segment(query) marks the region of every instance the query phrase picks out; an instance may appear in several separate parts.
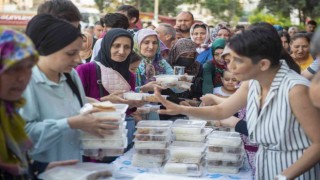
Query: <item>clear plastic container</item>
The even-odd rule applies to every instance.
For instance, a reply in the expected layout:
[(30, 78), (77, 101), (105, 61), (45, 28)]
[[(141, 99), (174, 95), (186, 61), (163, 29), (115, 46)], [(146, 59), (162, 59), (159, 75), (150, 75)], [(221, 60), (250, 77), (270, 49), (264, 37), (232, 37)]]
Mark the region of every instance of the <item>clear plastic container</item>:
[(231, 153), (217, 152), (209, 152), (207, 149), (205, 159), (221, 160), (226, 161), (238, 161), (242, 158), (243, 154), (244, 151), (240, 152), (242, 153), (236, 154)]
[(206, 145), (205, 143), (197, 142), (191, 142), (179, 141), (175, 141), (171, 144), (170, 149), (170, 160), (173, 162), (193, 163), (197, 163), (200, 162), (203, 156), (205, 151)]
[(119, 130), (112, 130), (108, 131), (111, 133), (105, 135), (104, 138), (101, 138), (91, 134), (84, 132), (81, 133), (81, 139), (87, 140), (90, 139), (97, 139), (101, 140), (99, 139), (108, 140), (121, 140), (127, 136), (128, 130), (126, 129), (121, 129)]
[(231, 174), (235, 174), (239, 173), (239, 168), (228, 167), (224, 166), (206, 166), (207, 172), (212, 173), (222, 173)]
[(201, 134), (204, 130), (204, 126), (205, 128), (206, 121), (202, 120), (189, 120), (177, 119), (172, 126), (172, 132), (176, 134), (191, 134), (195, 135), (196, 134)]
[(139, 134), (135, 133), (134, 136), (135, 134), (135, 139), (138, 141), (171, 141), (171, 134), (168, 133), (167, 135), (162, 135), (146, 134)]
[(147, 114), (151, 112), (157, 112), (157, 110), (160, 110), (160, 105), (154, 105), (148, 104), (141, 107), (139, 107), (138, 106), (137, 111), (142, 114)]
[(83, 149), (100, 149), (117, 148), (121, 148), (126, 146), (127, 144), (127, 137), (126, 137), (121, 140), (115, 140), (93, 139), (82, 139), (82, 145)]
[(118, 148), (102, 149), (83, 149), (83, 155), (86, 156), (98, 159), (100, 159), (104, 157), (109, 157), (120, 156), (124, 154), (125, 147), (124, 149), (124, 147), (122, 148)]
[(244, 158), (244, 154), (242, 154), (240, 158), (241, 159), (235, 160), (225, 160), (215, 159), (205, 158), (206, 166), (217, 166), (215, 167), (219, 166), (235, 168), (241, 168), (243, 165)]
[(137, 125), (136, 126), (137, 130), (136, 133), (139, 134), (153, 134), (162, 135), (170, 133), (170, 128), (172, 124), (172, 121), (168, 121), (152, 120), (142, 120), (144, 121), (139, 121)]
[(134, 147), (137, 149), (164, 149), (168, 147), (169, 146), (169, 142), (167, 141), (139, 141), (135, 139), (133, 140), (134, 142)]
[(153, 77), (157, 78), (156, 79), (156, 82), (161, 83), (175, 84), (176, 83), (179, 81), (179, 76), (177, 75), (158, 75)]
[(235, 132), (230, 132), (218, 131), (214, 131), (207, 137), (208, 141), (207, 140), (208, 145), (224, 146), (237, 147), (241, 147), (242, 143), (242, 141), (239, 133)]
[(201, 165), (197, 164), (193, 164), (175, 163), (171, 163), (169, 162), (164, 165), (163, 172), (167, 174), (173, 174), (189, 176), (198, 177), (202, 175), (202, 169)]
[(133, 159), (136, 159), (137, 161), (152, 162), (158, 163), (162, 163), (166, 161), (168, 157), (168, 154), (156, 154), (158, 155), (145, 154), (141, 155), (143, 154), (134, 153), (133, 155)]
[(157, 155), (164, 154), (162, 155), (167, 154), (169, 153), (169, 150), (167, 149), (135, 149), (135, 153), (143, 155), (149, 154), (150, 155)]
[(138, 159), (134, 158), (132, 160), (132, 166), (138, 167), (149, 168), (158, 168), (162, 167), (163, 163), (164, 162), (158, 162), (142, 161)]
[[(154, 102), (156, 103), (159, 102), (155, 96), (154, 94), (145, 94), (143, 98), (144, 101), (151, 102), (151, 103)], [(164, 98), (167, 98), (169, 96), (165, 95), (160, 95)]]
[(139, 100), (137, 101), (141, 100), (139, 101), (143, 100), (143, 99), (145, 95), (145, 93), (141, 93), (129, 92), (125, 92), (127, 93), (123, 93), (123, 98), (127, 100)]
[(204, 129), (203, 133), (199, 134), (174, 134), (174, 136), (173, 136), (175, 141), (185, 141), (200, 142), (204, 142), (206, 138), (206, 136), (212, 132), (212, 129), (210, 128), (204, 128)]
[(239, 154), (241, 153), (243, 148), (241, 147), (243, 146), (238, 147), (222, 146), (212, 145), (208, 145), (208, 150), (206, 151), (211, 152), (219, 152), (226, 153)]

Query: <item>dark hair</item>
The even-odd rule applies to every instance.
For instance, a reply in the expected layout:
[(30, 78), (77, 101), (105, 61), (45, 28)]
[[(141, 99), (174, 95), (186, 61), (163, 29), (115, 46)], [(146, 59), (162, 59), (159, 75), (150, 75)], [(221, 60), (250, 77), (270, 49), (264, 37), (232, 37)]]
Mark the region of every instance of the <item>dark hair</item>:
[(203, 24), (196, 24), (194, 27), (194, 29), (198, 28), (202, 28), (206, 30), (206, 26)]
[(278, 66), (282, 48), (282, 44), (277, 32), (275, 31), (271, 31), (266, 28), (260, 27), (255, 27), (245, 31), (241, 34), (236, 35), (230, 39), (230, 48), (238, 54), (247, 57), (251, 59), (253, 64), (257, 64), (261, 59), (268, 59), (271, 63), (271, 67)]
[(69, 0), (49, 0), (39, 5), (39, 6), (37, 10), (37, 14), (50, 14), (60, 19), (62, 19), (66, 20), (70, 22), (80, 21), (81, 19), (81, 15), (79, 9)]
[[(281, 49), (280, 59), (284, 59), (290, 68), (291, 69), (295, 71), (300, 74), (300, 68), (299, 66), (288, 53), (283, 47), (281, 41), (280, 37), (278, 35), (279, 42), (280, 40), (282, 51)], [(257, 22), (248, 27), (248, 31), (250, 29), (258, 28), (256, 27), (263, 28), (264, 28), (269, 31), (273, 33), (274, 33), (278, 34), (277, 30), (270, 24), (266, 22)], [(270, 52), (272, 52), (271, 50)]]
[(95, 26), (98, 25), (103, 26), (102, 22), (100, 21), (96, 21), (94, 24)]
[(119, 7), (118, 7), (117, 11), (122, 11), (127, 12), (128, 19), (130, 20), (132, 18), (136, 18), (136, 21), (133, 23), (137, 23), (139, 19), (139, 10), (133, 6), (127, 5), (123, 5)]
[(142, 57), (138, 55), (138, 54), (133, 51), (132, 51), (130, 55), (129, 54), (130, 58), (130, 64), (140, 61), (141, 61)]
[(242, 25), (236, 25), (235, 29), (236, 31), (241, 30), (243, 30), (241, 31), (245, 30), (245, 27)]
[(291, 38), (291, 43), (296, 40), (302, 38), (306, 39), (309, 44), (310, 44), (310, 39), (307, 33), (298, 33), (294, 34)]
[(280, 37), (281, 39), (281, 37), (285, 37), (287, 40), (289, 44), (291, 40), (290, 39), (290, 35), (285, 31), (279, 31), (278, 33)]
[(227, 30), (229, 33), (230, 38), (232, 34), (230, 33), (232, 33), (230, 29), (226, 27), (222, 27), (218, 30), (217, 34), (220, 30)]
[(130, 25), (129, 24), (128, 18), (124, 15), (120, 13), (108, 13), (101, 19), (101, 23), (102, 23), (104, 27), (119, 28), (128, 29)]
[(307, 25), (310, 25), (308, 24), (312, 25), (317, 26), (317, 22), (313, 20), (309, 20), (308, 22), (307, 20)]

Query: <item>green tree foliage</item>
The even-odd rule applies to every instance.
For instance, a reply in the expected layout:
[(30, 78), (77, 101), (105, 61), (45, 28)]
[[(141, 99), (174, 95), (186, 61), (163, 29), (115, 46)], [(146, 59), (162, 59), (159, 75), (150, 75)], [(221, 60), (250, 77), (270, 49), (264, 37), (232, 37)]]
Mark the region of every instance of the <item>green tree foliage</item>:
[(248, 17), (250, 24), (252, 24), (258, 22), (267, 22), (274, 25), (276, 24), (285, 27), (291, 26), (291, 23), (289, 18), (285, 18), (280, 15), (276, 16), (275, 16), (271, 14), (262, 13), (261, 11), (258, 11), (249, 16), (249, 19)]
[(261, 9), (265, 8), (269, 10), (272, 13), (277, 14), (281, 14), (281, 16), (285, 17), (289, 17), (290, 13), (295, 9), (297, 9), (299, 13), (299, 16), (300, 22), (304, 23), (307, 17), (309, 17), (313, 19), (320, 16), (320, 1), (318, 0), (267, 0), (261, 0), (259, 4), (259, 8)]
[[(168, 15), (175, 16), (179, 11), (179, 9), (177, 9), (177, 6), (188, 1), (183, 0), (159, 0), (159, 14), (164, 15)], [(136, 0), (136, 4), (140, 4), (140, 11), (145, 12), (154, 12), (154, 0)]]
[(107, 1), (105, 0), (94, 0), (100, 12), (102, 13), (107, 4)]
[(229, 22), (234, 18), (237, 17), (241, 17), (243, 12), (243, 7), (239, 0), (206, 0), (202, 2), (203, 5), (210, 10), (214, 17), (215, 17), (224, 21)]

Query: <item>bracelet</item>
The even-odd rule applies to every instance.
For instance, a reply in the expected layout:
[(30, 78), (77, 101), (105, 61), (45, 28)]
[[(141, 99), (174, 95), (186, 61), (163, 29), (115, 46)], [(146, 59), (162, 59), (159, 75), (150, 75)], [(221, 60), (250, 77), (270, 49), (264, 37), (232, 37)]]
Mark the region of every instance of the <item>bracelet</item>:
[(280, 174), (275, 177), (279, 180), (287, 180), (287, 177), (283, 175)]

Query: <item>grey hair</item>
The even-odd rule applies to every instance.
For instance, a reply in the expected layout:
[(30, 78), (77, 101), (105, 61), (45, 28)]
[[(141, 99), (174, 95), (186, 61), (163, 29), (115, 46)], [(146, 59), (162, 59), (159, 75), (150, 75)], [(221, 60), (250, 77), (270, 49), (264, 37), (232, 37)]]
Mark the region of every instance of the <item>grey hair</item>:
[(165, 28), (165, 34), (167, 34), (171, 35), (171, 39), (169, 40), (175, 40), (176, 36), (176, 31), (173, 26), (167, 23), (160, 23), (159, 26), (161, 26)]
[(318, 28), (317, 29), (312, 38), (311, 45), (311, 53), (316, 55), (320, 55), (320, 27)]

